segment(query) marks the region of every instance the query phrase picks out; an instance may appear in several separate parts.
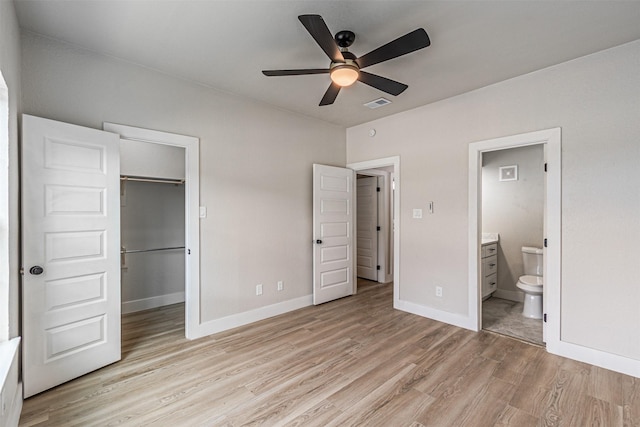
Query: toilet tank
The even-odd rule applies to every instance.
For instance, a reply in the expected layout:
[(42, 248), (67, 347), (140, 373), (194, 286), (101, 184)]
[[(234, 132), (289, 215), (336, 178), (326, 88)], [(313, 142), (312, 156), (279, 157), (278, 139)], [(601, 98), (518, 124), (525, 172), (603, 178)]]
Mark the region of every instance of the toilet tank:
[(522, 253), (524, 268), (524, 274), (527, 275), (543, 276), (543, 250), (540, 248), (532, 247), (528, 247), (524, 246), (526, 247), (522, 247)]

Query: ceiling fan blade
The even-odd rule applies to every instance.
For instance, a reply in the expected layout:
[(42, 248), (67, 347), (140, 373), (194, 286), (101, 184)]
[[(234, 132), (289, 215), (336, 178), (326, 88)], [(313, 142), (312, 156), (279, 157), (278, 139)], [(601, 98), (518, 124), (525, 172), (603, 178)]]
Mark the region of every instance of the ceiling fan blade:
[(332, 35), (324, 21), (320, 15), (300, 15), (298, 18), (303, 25), (322, 49), (333, 62), (345, 62), (344, 58)]
[(318, 74), (322, 74), (329, 73), (330, 69), (296, 69), (292, 70), (263, 70), (262, 73), (266, 76), (284, 76), (301, 75)]
[(421, 28), (419, 28), (384, 45), (358, 58), (356, 62), (360, 68), (363, 68), (404, 55), (429, 46), (430, 40), (425, 30)]
[(361, 70), (359, 73), (359, 81), (382, 91), (390, 94), (396, 96), (400, 94), (409, 87), (404, 84), (398, 82), (384, 77), (366, 72)]
[(341, 88), (342, 87), (332, 82), (331, 84), (325, 93), (321, 101), (320, 102), (319, 106), (321, 106), (333, 104)]

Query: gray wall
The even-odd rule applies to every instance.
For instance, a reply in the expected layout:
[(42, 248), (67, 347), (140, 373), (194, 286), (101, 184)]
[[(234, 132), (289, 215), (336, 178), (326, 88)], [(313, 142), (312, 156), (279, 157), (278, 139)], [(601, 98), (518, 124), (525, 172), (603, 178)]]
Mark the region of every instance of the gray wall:
[[(208, 207), (208, 216), (200, 221), (201, 267), (201, 318), (203, 322), (310, 295), (312, 291), (312, 163), (345, 166), (345, 132), (344, 128), (277, 109), (175, 78), (138, 66), (27, 33), (23, 35), (23, 96), (25, 113), (99, 129), (105, 121), (200, 137), (200, 205)], [(264, 295), (255, 296), (255, 285), (264, 284)], [(284, 280), (284, 291), (276, 292), (277, 280)]]
[[(468, 243), (468, 163), (470, 143), (504, 136), (557, 127), (562, 127), (562, 215), (561, 340), (640, 361), (640, 287), (638, 283), (638, 261), (640, 257), (640, 143), (640, 40), (630, 43), (389, 117), (347, 129), (347, 161), (354, 162), (397, 155), (401, 156), (401, 230), (400, 299), (434, 310), (468, 316)], [(435, 200), (435, 213), (420, 220), (411, 219), (411, 208), (426, 208), (428, 200)], [(437, 299), (434, 290), (435, 285), (444, 287), (444, 297)], [(375, 139), (367, 135), (370, 128), (378, 130)]]
[[(496, 232), (500, 234), (500, 241), (498, 255), (498, 291), (495, 296), (512, 299), (519, 299), (520, 292), (515, 286), (518, 279), (523, 273), (521, 246), (542, 247), (543, 239), (544, 191), (544, 150), (542, 144), (524, 147), (483, 153), (482, 184), (482, 231), (491, 233)], [(499, 167), (518, 165), (518, 181), (499, 181)]]

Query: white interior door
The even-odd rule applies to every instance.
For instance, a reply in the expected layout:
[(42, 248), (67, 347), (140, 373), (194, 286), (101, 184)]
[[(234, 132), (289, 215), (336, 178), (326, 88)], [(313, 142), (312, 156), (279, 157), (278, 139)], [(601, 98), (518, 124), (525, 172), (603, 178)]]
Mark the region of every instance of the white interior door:
[(357, 178), (357, 254), (356, 258), (357, 272), (357, 276), (365, 279), (377, 281), (378, 279), (378, 185), (376, 176)]
[(354, 262), (353, 258), (354, 230), (353, 224), (354, 216), (354, 171), (350, 169), (314, 164), (313, 169), (313, 232), (314, 236), (313, 265), (313, 303), (317, 305), (353, 294), (354, 282)]
[(120, 320), (119, 211), (119, 135), (26, 115), (22, 117), (22, 189), (23, 289), (23, 380), (25, 398), (104, 366), (120, 359)]

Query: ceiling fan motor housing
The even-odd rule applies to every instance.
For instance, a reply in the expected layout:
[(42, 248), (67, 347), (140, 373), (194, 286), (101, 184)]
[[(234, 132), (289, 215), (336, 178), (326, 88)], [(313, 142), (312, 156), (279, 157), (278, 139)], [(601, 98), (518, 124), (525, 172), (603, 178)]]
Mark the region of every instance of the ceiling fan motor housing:
[(337, 45), (341, 48), (347, 48), (352, 45), (352, 44), (355, 40), (355, 34), (351, 31), (347, 30), (343, 30), (336, 33), (335, 38)]

